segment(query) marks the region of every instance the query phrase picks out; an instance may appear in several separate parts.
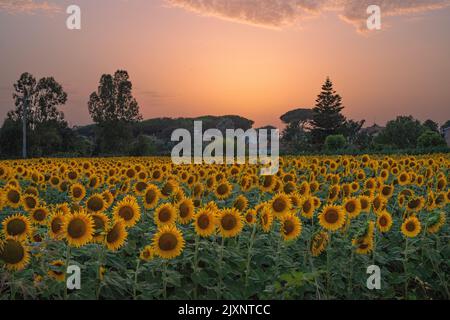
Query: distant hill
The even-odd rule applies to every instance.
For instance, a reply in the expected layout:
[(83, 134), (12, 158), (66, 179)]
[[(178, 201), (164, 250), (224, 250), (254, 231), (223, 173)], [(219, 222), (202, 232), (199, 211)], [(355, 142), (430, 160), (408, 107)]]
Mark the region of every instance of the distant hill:
[[(227, 129), (235, 129), (239, 128), (245, 130), (249, 129), (253, 127), (254, 121), (236, 115), (214, 116), (209, 115), (193, 118), (156, 118), (150, 119), (134, 124), (132, 129), (134, 136), (144, 135), (157, 137), (159, 139), (165, 140), (169, 139), (173, 131), (177, 129), (186, 129), (192, 132), (194, 124), (194, 121), (202, 121), (204, 130), (215, 128), (224, 131)], [(80, 135), (90, 138), (94, 138), (96, 125), (94, 124), (85, 126), (75, 127), (75, 131)]]

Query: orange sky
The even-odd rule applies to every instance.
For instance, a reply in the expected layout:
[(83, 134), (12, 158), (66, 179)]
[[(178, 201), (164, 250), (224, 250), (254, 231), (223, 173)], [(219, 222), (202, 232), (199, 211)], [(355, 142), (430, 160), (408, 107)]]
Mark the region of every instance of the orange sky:
[[(134, 92), (145, 118), (164, 116), (184, 116), (238, 114), (256, 121), (257, 127), (268, 124), (279, 125), (279, 115), (297, 107), (312, 107), (325, 77), (331, 77), (346, 106), (345, 115), (355, 119), (366, 119), (369, 124), (376, 122), (382, 124), (398, 115), (411, 114), (422, 120), (430, 118), (442, 123), (450, 118), (450, 41), (446, 31), (450, 29), (450, 7), (429, 11), (422, 8), (413, 8), (415, 13), (385, 18), (382, 31), (363, 34), (357, 32), (356, 22), (348, 23), (339, 18), (340, 11), (315, 8), (314, 17), (295, 14), (262, 11), (257, 26), (246, 18), (237, 19), (221, 8), (210, 7), (199, 12), (173, 6), (166, 0), (112, 0), (107, 2), (85, 1), (48, 1), (47, 4), (57, 3), (55, 10), (35, 9), (0, 8), (0, 120), (12, 106), (12, 85), (25, 70), (38, 77), (53, 75), (69, 93), (68, 104), (62, 108), (71, 125), (91, 123), (86, 104), (89, 94), (96, 89), (102, 73), (112, 73), (119, 68), (128, 70), (134, 85)], [(70, 31), (65, 28), (65, 7), (72, 2), (82, 7), (82, 31)], [(262, 10), (256, 0), (252, 0), (256, 7), (236, 8), (240, 14)], [(295, 0), (280, 0), (289, 3)], [(349, 17), (355, 16), (343, 11)]]

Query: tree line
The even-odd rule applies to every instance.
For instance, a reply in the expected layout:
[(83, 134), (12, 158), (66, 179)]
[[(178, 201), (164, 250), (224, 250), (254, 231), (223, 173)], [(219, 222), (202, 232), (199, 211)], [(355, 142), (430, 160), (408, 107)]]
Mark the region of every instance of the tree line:
[[(132, 93), (133, 86), (127, 71), (119, 70), (112, 75), (106, 74), (101, 76), (97, 90), (90, 95), (88, 105), (89, 113), (94, 124), (82, 127), (69, 127), (63, 113), (58, 109), (67, 102), (68, 96), (61, 85), (52, 77), (37, 79), (29, 73), (23, 73), (15, 84), (13, 96), (15, 108), (8, 112), (0, 131), (0, 153), (2, 158), (20, 158), (22, 148), (22, 134), (24, 110), (26, 110), (27, 151), (30, 157), (58, 156), (86, 157), (95, 156), (123, 156), (165, 155), (170, 153), (171, 143), (170, 138), (171, 132), (178, 128), (191, 129), (195, 120), (203, 120), (205, 129), (216, 128), (223, 130), (240, 128), (246, 130), (253, 126), (254, 121), (238, 116), (226, 116), (218, 117), (208, 116), (197, 118), (164, 118), (143, 120), (138, 103)], [(341, 96), (334, 91), (332, 81), (328, 78), (325, 82), (313, 108), (292, 110), (281, 117), (286, 126), (281, 135), (281, 151), (285, 154), (294, 154), (314, 152), (334, 152), (379, 151), (424, 148), (443, 148), (446, 144), (439, 131), (439, 125), (431, 120), (422, 123), (410, 116), (402, 116), (389, 122), (385, 128), (376, 132), (371, 132), (363, 128), (365, 122), (347, 119), (342, 112), (344, 108)], [(450, 127), (448, 120), (444, 127)]]

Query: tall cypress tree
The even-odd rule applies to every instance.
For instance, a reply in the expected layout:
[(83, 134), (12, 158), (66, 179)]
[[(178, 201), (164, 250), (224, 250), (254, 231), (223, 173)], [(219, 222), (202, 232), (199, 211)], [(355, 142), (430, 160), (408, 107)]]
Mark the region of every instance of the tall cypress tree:
[(341, 133), (341, 131), (345, 124), (346, 119), (341, 112), (344, 108), (341, 97), (333, 88), (333, 84), (328, 77), (325, 83), (322, 87), (322, 90), (316, 101), (316, 106), (313, 110), (313, 119), (311, 123), (312, 129), (311, 128), (312, 141), (314, 144), (321, 145), (323, 144), (327, 136)]

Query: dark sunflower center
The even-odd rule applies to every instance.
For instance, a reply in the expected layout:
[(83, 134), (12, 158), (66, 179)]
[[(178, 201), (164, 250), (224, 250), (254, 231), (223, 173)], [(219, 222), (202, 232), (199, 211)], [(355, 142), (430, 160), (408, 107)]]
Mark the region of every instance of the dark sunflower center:
[(145, 200), (147, 204), (152, 204), (156, 198), (156, 194), (154, 190), (149, 190), (145, 195)]
[(217, 189), (217, 193), (220, 195), (224, 195), (228, 192), (228, 188), (227, 185), (223, 184), (219, 185)]
[(134, 217), (134, 213), (133, 208), (132, 208), (129, 206), (124, 206), (120, 208), (119, 212), (119, 216), (123, 218), (125, 221), (129, 221), (130, 220)]
[(226, 214), (221, 220), (221, 224), (224, 230), (229, 231), (234, 229), (237, 224), (236, 217), (235, 217), (231, 214)]
[(180, 216), (181, 218), (185, 218), (189, 216), (190, 211), (190, 207), (185, 203), (182, 203), (179, 208), (180, 212)]
[(262, 217), (263, 223), (265, 226), (268, 222), (268, 218), (267, 214), (264, 214)]
[(337, 211), (334, 209), (329, 209), (325, 214), (325, 218), (326, 222), (332, 224), (336, 223), (339, 219), (339, 215)]
[(142, 192), (147, 186), (148, 185), (144, 182), (138, 182), (136, 185), (136, 190), (140, 192)]
[(382, 216), (379, 221), (379, 224), (383, 227), (387, 226), (388, 222), (388, 219), (386, 217)]
[(35, 207), (37, 203), (35, 199), (32, 197), (26, 197), (25, 200), (26, 206), (29, 208), (33, 208)]
[(52, 232), (56, 234), (60, 232), (63, 223), (61, 218), (57, 217), (56, 218), (52, 220), (51, 224), (51, 228)]
[(161, 222), (168, 222), (171, 218), (171, 213), (169, 209), (167, 208), (162, 208), (164, 209), (160, 210), (158, 217)]
[(415, 200), (411, 200), (408, 204), (408, 207), (411, 209), (417, 208), (420, 204), (420, 200), (418, 199), (413, 199)]
[(277, 198), (273, 203), (273, 209), (277, 212), (283, 212), (286, 208), (286, 202), (282, 199)]
[(7, 196), (8, 200), (12, 203), (18, 203), (20, 200), (20, 196), (19, 192), (15, 190), (12, 190), (8, 192)]
[(290, 234), (295, 230), (295, 226), (293, 222), (289, 220), (288, 220), (284, 222), (283, 227), (283, 231), (285, 235), (289, 235)]
[(46, 214), (44, 210), (40, 209), (38, 209), (34, 211), (33, 215), (34, 219), (38, 221), (42, 221), (46, 218)]
[(99, 211), (103, 209), (103, 199), (102, 199), (98, 197), (94, 197), (90, 199), (89, 199), (87, 203), (87, 205), (88, 209), (95, 212)]
[(79, 187), (73, 189), (73, 194), (75, 198), (80, 198), (82, 196), (82, 192), (81, 188), (77, 188)]
[(3, 247), (3, 248), (0, 252), (0, 257), (5, 263), (10, 264), (15, 264), (19, 263), (24, 259), (25, 255), (25, 250), (23, 246), (22, 246), (20, 242), (13, 240), (7, 240)]
[(19, 219), (12, 219), (7, 225), (7, 231), (8, 235), (15, 236), (23, 234), (26, 230), (26, 226), (25, 222)]
[(412, 232), (415, 231), (416, 227), (415, 223), (411, 221), (407, 223), (405, 227), (408, 232)]
[(247, 214), (246, 216), (246, 220), (249, 224), (250, 223), (253, 221), (253, 215), (251, 214)]
[(108, 233), (106, 237), (106, 239), (108, 243), (113, 243), (120, 239), (120, 227), (117, 223)]
[(78, 218), (76, 218), (69, 222), (69, 223), (67, 231), (70, 237), (76, 239), (83, 237), (86, 233), (87, 229), (86, 223), (82, 220)]
[(204, 229), (203, 230), (208, 228), (210, 224), (210, 220), (208, 216), (205, 214), (203, 214), (198, 218), (197, 223), (200, 229)]
[(303, 211), (307, 213), (309, 212), (312, 206), (310, 202), (311, 201), (306, 201), (303, 205)]
[(353, 202), (349, 202), (346, 204), (346, 208), (347, 212), (350, 212), (351, 213), (355, 211), (356, 207), (354, 203)]
[(177, 247), (178, 241), (178, 240), (175, 235), (174, 235), (170, 233), (165, 233), (159, 238), (158, 245), (159, 243), (159, 248), (164, 251), (169, 251), (173, 250)]

